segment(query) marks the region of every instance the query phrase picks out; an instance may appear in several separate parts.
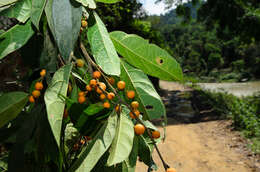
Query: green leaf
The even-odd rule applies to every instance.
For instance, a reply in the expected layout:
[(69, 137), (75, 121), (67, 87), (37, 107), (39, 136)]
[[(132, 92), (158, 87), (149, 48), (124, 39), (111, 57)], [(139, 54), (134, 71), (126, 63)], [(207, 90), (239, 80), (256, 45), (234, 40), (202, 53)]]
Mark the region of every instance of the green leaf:
[(26, 104), (28, 100), (28, 94), (23, 92), (11, 92), (9, 93), (3, 94), (0, 98), (0, 128), (2, 127), (9, 122), (9, 121), (14, 119), (22, 110)]
[(146, 165), (151, 166), (153, 164), (152, 155), (153, 150), (153, 146), (152, 144), (148, 144), (143, 136), (139, 136), (138, 139), (139, 139), (138, 143), (139, 141), (138, 148), (138, 155), (139, 157)]
[(42, 13), (44, 9), (46, 2), (46, 0), (32, 0), (31, 18), (32, 22), (37, 28), (38, 30), (39, 28), (39, 22), (41, 18)]
[(133, 144), (134, 134), (134, 126), (132, 121), (128, 118), (127, 117), (128, 113), (124, 113), (124, 111), (122, 111), (122, 113), (120, 115), (117, 127), (116, 134), (110, 149), (110, 153), (109, 157), (107, 161), (107, 165), (110, 166), (117, 164), (127, 159), (131, 152)]
[(50, 28), (58, 46), (60, 52), (62, 56), (66, 61), (69, 59), (70, 55), (74, 48), (74, 46), (77, 40), (81, 25), (82, 9), (82, 7), (76, 2), (68, 0), (48, 0), (47, 5), (46, 3), (45, 11)]
[(101, 102), (94, 104), (90, 104), (84, 111), (85, 114), (90, 115), (94, 115), (104, 109), (103, 104)]
[(164, 50), (157, 46), (153, 44), (148, 44), (150, 43), (137, 35), (129, 34), (119, 31), (115, 31), (109, 34), (115, 46), (118, 53), (125, 58), (127, 62), (136, 67), (140, 69), (145, 73), (152, 76), (157, 77), (163, 80), (182, 80), (182, 71), (180, 66), (175, 59), (171, 56)]
[(120, 61), (115, 49), (115, 48), (110, 38), (107, 30), (104, 24), (96, 13), (94, 11), (94, 20), (92, 15), (92, 18), (90, 18), (90, 22), (89, 27), (87, 34), (88, 38), (91, 48), (92, 52), (97, 64), (101, 67), (104, 72), (109, 75), (114, 75), (119, 76), (120, 74)]
[(30, 20), (24, 25), (20, 25), (18, 24), (13, 27), (6, 32), (0, 35), (0, 60), (10, 53), (20, 48), (25, 44), (27, 43), (27, 42), (34, 33), (34, 32), (31, 26), (31, 22)]
[(126, 86), (125, 90), (134, 90), (136, 93), (136, 99), (139, 103), (139, 110), (144, 113), (144, 119), (145, 119), (149, 120), (167, 116), (166, 115), (165, 108), (160, 98), (160, 97), (154, 88), (152, 84), (148, 78), (142, 71), (131, 66), (127, 63), (122, 60), (121, 63), (121, 74), (120, 79), (126, 82)]
[(115, 134), (117, 126), (117, 115), (115, 111), (114, 110), (106, 122), (99, 131), (94, 138), (87, 147), (83, 148), (83, 150), (80, 154), (79, 157), (72, 166), (69, 170), (69, 172), (75, 172), (73, 171), (80, 172), (90, 172), (95, 165), (102, 156), (110, 146), (115, 136)]
[(1, 15), (6, 16), (10, 18), (15, 18), (19, 21), (23, 23), (25, 23), (30, 16), (32, 5), (32, 4), (31, 0), (19, 0), (18, 2), (13, 5), (9, 8), (1, 12)]
[(138, 136), (135, 136), (134, 138), (132, 150), (128, 158), (128, 159), (125, 160), (122, 166), (123, 167), (123, 171), (131, 172), (135, 172), (136, 163), (138, 155), (138, 146), (139, 142), (138, 140)]
[(18, 1), (19, 0), (0, 0), (0, 7), (12, 4)]
[(95, 1), (109, 4), (120, 2), (122, 0), (97, 0)]
[(95, 9), (96, 8), (96, 4), (94, 0), (75, 0), (78, 2), (82, 4), (83, 6), (88, 7), (91, 9)]
[(60, 140), (61, 128), (64, 110), (65, 104), (64, 98), (63, 100), (60, 95), (61, 95), (66, 97), (69, 80), (70, 73), (72, 66), (73, 65), (69, 64), (59, 69), (54, 75), (52, 80), (45, 93), (44, 98), (46, 106), (48, 117), (49, 123), (51, 127), (53, 134), (58, 145), (59, 147), (60, 145)]

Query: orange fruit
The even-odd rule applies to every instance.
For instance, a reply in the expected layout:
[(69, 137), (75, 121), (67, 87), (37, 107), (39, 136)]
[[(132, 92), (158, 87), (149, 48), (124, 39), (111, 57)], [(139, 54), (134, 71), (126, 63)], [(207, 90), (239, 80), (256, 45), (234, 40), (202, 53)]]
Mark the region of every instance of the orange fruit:
[[(138, 118), (140, 114), (140, 111), (138, 110), (134, 110), (135, 115), (131, 112), (129, 114), (132, 119), (134, 119), (137, 117)], [(136, 115), (136, 117), (134, 116)]]
[(142, 135), (145, 131), (145, 127), (141, 124), (136, 124), (134, 127), (135, 134), (140, 135)]
[(108, 102), (104, 102), (103, 105), (104, 108), (110, 108), (110, 103)]
[(76, 62), (78, 67), (83, 67), (85, 62), (81, 59), (77, 59)]
[(83, 104), (86, 100), (87, 99), (83, 96), (79, 96), (78, 98), (78, 102), (81, 104)]
[(156, 130), (154, 131), (152, 131), (152, 137), (155, 139), (160, 138), (160, 132)]
[(86, 20), (82, 20), (81, 22), (81, 26), (84, 28), (86, 28), (88, 24)]
[(115, 79), (113, 77), (109, 77), (108, 80), (108, 81), (112, 86), (115, 82)]
[(64, 111), (63, 118), (67, 118), (68, 116), (68, 111), (65, 109)]
[(124, 81), (120, 81), (117, 83), (117, 87), (119, 90), (123, 90), (125, 87), (125, 82)]
[[(104, 90), (105, 91), (106, 90), (106, 86), (105, 83), (101, 82), (98, 83), (98, 87), (96, 88), (96, 91), (97, 93), (102, 94)], [(102, 88), (100, 89), (100, 88)], [(102, 90), (101, 90), (102, 89)]]
[(86, 90), (88, 91), (92, 91), (92, 87), (90, 85), (86, 85)]
[(31, 103), (35, 103), (35, 100), (33, 96), (29, 96), (29, 102)]
[(115, 96), (116, 95), (112, 92), (111, 92), (107, 94), (107, 98), (110, 100), (112, 100)]
[(117, 113), (120, 109), (120, 105), (116, 105), (115, 109)]
[(169, 168), (165, 171), (168, 172), (178, 172), (173, 168)]
[(92, 75), (93, 78), (95, 79), (99, 79), (101, 77), (101, 73), (98, 71), (94, 71)]
[(101, 95), (100, 93), (100, 99), (103, 100), (106, 98), (106, 95), (102, 93)]
[(71, 93), (72, 89), (72, 87), (70, 83), (68, 85), (68, 92)]
[(133, 109), (137, 109), (139, 107), (139, 103), (137, 101), (133, 101), (132, 103), (131, 101), (131, 106)]
[(127, 96), (129, 99), (133, 99), (135, 96), (135, 92), (132, 90), (128, 91), (127, 92)]
[(90, 82), (90, 86), (92, 87), (96, 87), (97, 83), (97, 80), (93, 79), (91, 79)]
[(81, 145), (84, 145), (86, 141), (83, 139), (81, 139), (80, 142)]
[(43, 85), (42, 82), (36, 82), (35, 85), (35, 89), (38, 90), (42, 90), (43, 89)]
[(81, 91), (78, 93), (79, 98), (81, 96), (85, 96), (85, 92)]
[(32, 94), (34, 98), (38, 98), (41, 94), (39, 90), (34, 90), (32, 93)]
[(46, 75), (46, 70), (44, 69), (42, 69), (40, 73), (40, 76), (43, 77)]

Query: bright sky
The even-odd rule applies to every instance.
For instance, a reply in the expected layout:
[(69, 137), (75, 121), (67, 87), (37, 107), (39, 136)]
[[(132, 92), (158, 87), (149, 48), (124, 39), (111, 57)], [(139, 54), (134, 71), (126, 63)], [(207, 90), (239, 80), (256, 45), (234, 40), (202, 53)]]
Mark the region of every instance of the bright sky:
[(152, 15), (154, 14), (158, 15), (163, 14), (167, 12), (165, 9), (165, 4), (162, 2), (155, 4), (155, 1), (157, 0), (140, 0), (140, 1), (143, 5), (144, 9), (148, 12), (148, 14)]

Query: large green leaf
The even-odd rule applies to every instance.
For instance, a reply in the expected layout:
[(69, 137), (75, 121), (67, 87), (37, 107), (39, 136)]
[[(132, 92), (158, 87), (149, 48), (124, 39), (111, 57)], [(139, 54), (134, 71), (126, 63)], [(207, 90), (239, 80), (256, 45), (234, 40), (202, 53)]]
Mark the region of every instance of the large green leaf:
[(26, 104), (28, 100), (28, 94), (23, 92), (12, 92), (4, 94), (0, 97), (0, 128), (13, 119), (19, 114)]
[(97, 64), (101, 67), (104, 72), (109, 75), (114, 75), (119, 76), (120, 74), (120, 61), (113, 44), (110, 38), (107, 30), (104, 24), (96, 13), (94, 11), (94, 17), (93, 15), (90, 19), (90, 24), (87, 35), (88, 35), (88, 39), (90, 43), (92, 52)]
[(136, 93), (136, 99), (140, 104), (140, 111), (144, 113), (144, 119), (154, 119), (167, 116), (166, 115), (165, 108), (160, 98), (160, 97), (154, 88), (152, 84), (146, 75), (140, 70), (133, 67), (126, 62), (122, 60), (121, 63), (121, 77), (120, 75), (121, 80), (125, 81), (126, 83), (126, 90), (134, 90)]
[(42, 13), (44, 9), (46, 2), (46, 0), (32, 0), (32, 4), (31, 17), (32, 22), (39, 30), (39, 22), (41, 18)]
[(117, 164), (127, 159), (131, 152), (133, 144), (134, 132), (134, 127), (133, 123), (127, 116), (129, 112), (130, 111), (127, 111), (123, 110), (119, 118), (116, 133), (116, 135), (113, 141), (110, 149), (110, 153), (109, 157), (107, 161), (107, 165), (110, 166)]
[(0, 35), (0, 59), (4, 58), (5, 56), (14, 51), (22, 47), (29, 39), (34, 33), (34, 32), (31, 26), (31, 22), (30, 20), (24, 25), (20, 25), (18, 24), (13, 27), (6, 32)]
[(1, 15), (6, 16), (10, 18), (15, 18), (19, 21), (23, 23), (25, 23), (30, 16), (32, 5), (32, 0), (20, 0), (15, 4), (13, 5), (9, 8), (1, 12)]
[(123, 170), (123, 171), (130, 172), (135, 172), (136, 163), (138, 155), (138, 144), (139, 146), (138, 136), (135, 136), (134, 138), (132, 150), (127, 160), (125, 160), (122, 166)]
[(76, 42), (80, 30), (82, 13), (82, 8), (80, 4), (74, 1), (66, 0), (48, 0), (47, 5), (46, 3), (45, 11), (50, 28), (53, 34), (57, 44), (60, 52), (62, 56), (65, 60), (68, 60)]
[(94, 0), (75, 0), (77, 1), (82, 4), (82, 5), (90, 8), (91, 9), (95, 9), (96, 8), (96, 4)]
[(69, 80), (69, 78), (72, 66), (73, 65), (69, 64), (59, 69), (54, 75), (52, 80), (45, 93), (44, 98), (46, 106), (48, 117), (49, 122), (54, 136), (59, 147), (60, 145), (60, 140), (61, 128), (64, 110), (65, 104), (64, 98), (63, 100), (61, 96), (67, 96), (67, 91)]
[(91, 116), (91, 115), (95, 115), (96, 114), (102, 110), (104, 109), (102, 102), (98, 102), (100, 103), (90, 104), (84, 111), (84, 113)]
[(95, 165), (102, 156), (104, 154), (111, 144), (115, 136), (117, 125), (117, 115), (115, 111), (113, 111), (109, 118), (96, 135), (95, 137), (87, 147), (83, 148), (83, 150), (79, 156), (79, 157), (72, 166), (69, 170), (69, 172), (75, 172), (73, 171), (80, 172), (90, 172)]
[(95, 0), (98, 2), (106, 3), (109, 4), (116, 3), (122, 0)]
[(163, 80), (182, 80), (182, 71), (180, 66), (175, 59), (171, 56), (164, 50), (157, 46), (153, 44), (151, 44), (146, 40), (136, 35), (131, 34), (127, 34), (123, 32), (119, 31), (115, 31), (109, 34), (116, 48), (117, 52), (127, 60), (127, 62), (140, 69), (147, 74), (153, 76), (157, 77)]
[(19, 0), (0, 0), (0, 7), (12, 4), (16, 2), (17, 1)]

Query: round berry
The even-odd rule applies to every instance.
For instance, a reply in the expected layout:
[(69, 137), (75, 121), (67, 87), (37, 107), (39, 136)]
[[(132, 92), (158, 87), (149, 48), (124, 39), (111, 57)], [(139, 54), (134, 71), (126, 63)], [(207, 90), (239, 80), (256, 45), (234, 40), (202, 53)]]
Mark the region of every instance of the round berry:
[(103, 105), (104, 108), (110, 108), (110, 103), (108, 102), (104, 102)]
[(136, 124), (134, 127), (135, 134), (138, 135), (142, 135), (145, 131), (145, 127), (141, 124)]
[(87, 99), (83, 96), (79, 96), (78, 98), (78, 102), (81, 104), (83, 104), (86, 100)]
[(106, 98), (106, 95), (102, 93), (101, 95), (100, 93), (100, 99), (103, 100)]
[(107, 94), (107, 98), (110, 100), (112, 100), (115, 96), (116, 95), (112, 92), (111, 92)]
[(32, 93), (32, 94), (34, 98), (38, 98), (41, 94), (39, 90), (34, 90)]
[(97, 83), (97, 80), (93, 79), (91, 79), (90, 82), (90, 86), (92, 87), (96, 87)]
[(78, 67), (83, 67), (85, 62), (81, 59), (77, 59), (77, 61), (76, 62)]
[(154, 131), (152, 131), (152, 137), (155, 139), (160, 138), (160, 132), (156, 130)]
[(139, 103), (137, 101), (133, 101), (132, 103), (131, 101), (131, 106), (133, 109), (137, 109), (139, 107)]
[(98, 71), (94, 71), (92, 75), (93, 78), (95, 79), (99, 79), (101, 77), (101, 73)]
[(140, 112), (139, 110), (134, 110), (133, 113), (134, 111), (135, 115), (131, 112), (129, 114), (132, 119), (135, 119), (136, 117), (139, 118)]
[(31, 103), (35, 103), (35, 100), (33, 96), (29, 96), (29, 102)]
[(81, 22), (81, 26), (84, 28), (86, 28), (88, 24), (86, 20), (82, 20)]
[(43, 89), (43, 85), (42, 82), (36, 82), (35, 85), (35, 89), (38, 90), (42, 90)]
[(127, 92), (127, 96), (129, 99), (133, 99), (135, 96), (135, 92), (132, 90), (128, 91)]
[(92, 92), (92, 87), (90, 85), (86, 85), (86, 90), (90, 92), (91, 90)]
[(43, 77), (46, 75), (46, 70), (44, 69), (42, 69), (40, 73), (40, 76)]
[(125, 82), (124, 81), (120, 81), (117, 83), (117, 87), (119, 90), (123, 90), (125, 87)]

